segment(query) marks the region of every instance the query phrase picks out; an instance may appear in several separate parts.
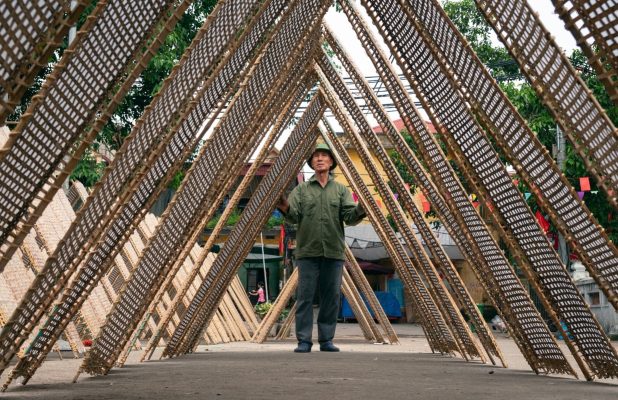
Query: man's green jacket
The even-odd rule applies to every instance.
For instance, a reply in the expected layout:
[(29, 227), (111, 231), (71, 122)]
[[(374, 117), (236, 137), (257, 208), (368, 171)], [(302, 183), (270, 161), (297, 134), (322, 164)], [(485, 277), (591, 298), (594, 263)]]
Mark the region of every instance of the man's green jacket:
[(323, 257), (341, 260), (345, 260), (345, 253), (344, 222), (348, 225), (355, 225), (364, 218), (365, 213), (361, 205), (354, 202), (349, 190), (344, 185), (335, 181), (331, 173), (324, 189), (314, 176), (297, 186), (291, 193), (288, 199), (289, 205), (288, 211), (285, 215), (285, 219), (292, 224), (297, 224), (296, 243), (295, 258)]

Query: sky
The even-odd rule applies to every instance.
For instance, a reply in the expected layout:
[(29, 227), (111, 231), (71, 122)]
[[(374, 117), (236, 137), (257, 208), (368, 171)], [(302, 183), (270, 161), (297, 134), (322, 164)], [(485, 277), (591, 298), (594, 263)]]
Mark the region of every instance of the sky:
[[(363, 74), (367, 77), (377, 75), (374, 68), (357, 39), (355, 34), (344, 13), (335, 11), (335, 7), (331, 7), (325, 18), (325, 22), (349, 55), (353, 57), (354, 61)], [(576, 46), (575, 41), (570, 33), (564, 28), (564, 24), (556, 14), (551, 0), (529, 0), (529, 3), (538, 14), (545, 27), (552, 35), (559, 46), (569, 55)], [(277, 142), (276, 147), (280, 149), (283, 145), (289, 134), (284, 134), (282, 138)], [(327, 116), (336, 130), (341, 129), (333, 118), (327, 114)], [(356, 2), (365, 19), (368, 23), (369, 20), (358, 0)], [(501, 45), (499, 40), (494, 34), (494, 40), (497, 45)], [(398, 116), (394, 111), (391, 113), (394, 118), (398, 118)], [(388, 56), (389, 52), (384, 44), (383, 48)], [(372, 124), (375, 124), (375, 120), (369, 119)], [(374, 34), (379, 37), (374, 27)], [(389, 102), (388, 98), (384, 102)]]
[[(349, 24), (344, 13), (335, 11), (334, 7), (331, 7), (325, 18), (326, 23), (332, 28), (336, 37), (346, 49), (348, 53), (359, 57), (355, 60), (362, 72), (366, 75), (373, 75), (375, 72), (369, 60), (364, 56), (364, 52), (360, 44), (356, 38), (353, 30)], [(555, 13), (551, 0), (535, 0), (529, 2), (534, 10), (538, 13), (543, 24), (551, 32), (559, 46), (565, 50), (569, 55), (576, 45), (572, 35), (564, 28), (564, 24)], [(359, 4), (359, 8), (363, 12), (366, 21), (369, 21), (363, 9)], [(495, 39), (496, 44), (500, 43), (496, 37)]]

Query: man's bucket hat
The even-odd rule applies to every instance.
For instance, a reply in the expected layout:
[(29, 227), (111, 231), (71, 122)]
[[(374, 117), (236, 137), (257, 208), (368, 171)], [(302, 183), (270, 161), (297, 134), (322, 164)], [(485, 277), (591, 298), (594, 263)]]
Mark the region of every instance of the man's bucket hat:
[(326, 143), (318, 143), (315, 148), (314, 150), (308, 158), (307, 163), (312, 170), (313, 168), (311, 164), (311, 161), (314, 154), (319, 151), (328, 153), (330, 156), (333, 162), (332, 166), (328, 169), (331, 171), (336, 168), (337, 164), (334, 155), (329, 147)]

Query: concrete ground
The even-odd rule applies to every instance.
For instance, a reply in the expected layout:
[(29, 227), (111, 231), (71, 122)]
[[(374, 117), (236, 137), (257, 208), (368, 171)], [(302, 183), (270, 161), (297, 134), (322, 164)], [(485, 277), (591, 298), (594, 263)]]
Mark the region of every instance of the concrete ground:
[(160, 350), (155, 353), (154, 361), (138, 364), (139, 352), (133, 352), (124, 368), (115, 368), (106, 376), (89, 377), (83, 374), (75, 385), (71, 382), (81, 360), (69, 359), (59, 360), (57, 356), (51, 356), (27, 385), (13, 384), (0, 398), (13, 399), (247, 399), (465, 399), (485, 400), (526, 398), (543, 399), (618, 399), (618, 379), (591, 382), (566, 376), (538, 376), (531, 371), (512, 340), (504, 335), (498, 334), (496, 338), (509, 366), (504, 368), (433, 354), (417, 325), (399, 324), (393, 325), (401, 340), (401, 345), (376, 345), (364, 340), (357, 324), (338, 324), (336, 343), (341, 349), (341, 353), (324, 353), (296, 354), (292, 352), (296, 341), (292, 338), (279, 342), (270, 340), (263, 344), (241, 342), (210, 346), (200, 346), (194, 354), (171, 360), (156, 360)]

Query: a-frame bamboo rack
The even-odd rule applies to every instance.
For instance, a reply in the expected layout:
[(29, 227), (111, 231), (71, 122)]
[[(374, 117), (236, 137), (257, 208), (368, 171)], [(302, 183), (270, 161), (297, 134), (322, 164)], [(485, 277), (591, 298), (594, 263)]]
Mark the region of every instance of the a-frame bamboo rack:
[[(576, 375), (490, 230), (476, 211), (450, 162), (454, 163), (476, 195), (496, 209), (491, 221), (555, 325), (561, 327), (569, 351), (585, 379), (618, 377), (618, 356), (509, 176), (498, 154), (506, 157), (576, 253), (614, 308), (618, 308), (618, 251), (557, 166), (435, 0), (361, 0), (368, 19), (351, 0), (338, 1), (419, 151), (414, 154), (336, 36), (322, 22), (331, 0), (220, 0), (90, 194), (75, 184), (66, 196), (61, 186), (192, 1), (146, 0), (140, 9), (99, 1), (28, 109), (0, 145), (0, 319), (0, 372), (26, 347), (10, 377), (29, 380), (63, 334), (79, 357), (83, 338), (96, 338), (78, 373), (102, 374), (125, 363), (128, 353), (144, 344), (142, 360), (149, 359), (159, 342), (165, 341), (164, 357), (180, 357), (202, 343), (265, 338), (292, 293), (293, 281), (285, 288), (280, 301), (259, 327), (236, 273), (280, 196), (289, 186), (320, 134), (335, 152), (342, 173), (357, 194), (406, 287), (432, 351), (505, 365), (503, 356), (457, 272), (414, 203), (411, 194), (370, 125), (367, 114), (375, 118), (469, 264), (508, 327), (511, 336), (534, 372)], [(618, 209), (618, 131), (525, 1), (475, 1), (567, 135), (598, 185)], [(47, 2), (6, 1), (0, 30), (13, 40), (0, 42), (0, 53), (8, 55), (0, 67), (0, 124), (4, 122), (58, 43), (86, 8), (87, 2), (59, 0)], [(605, 21), (594, 16), (597, 1), (554, 1), (555, 6), (616, 102), (616, 44), (607, 39)], [(351, 301), (367, 339), (395, 343), (397, 339), (350, 254), (342, 290)], [(209, 251), (262, 161), (289, 125), (304, 101), (308, 103), (273, 165), (256, 190), (219, 254)], [(159, 220), (146, 213), (206, 133), (206, 139), (174, 198)], [(195, 243), (227, 193), (235, 192), (211, 237), (202, 248)], [(382, 210), (345, 148), (354, 148), (385, 206)], [(412, 99), (417, 98), (439, 134), (431, 135)], [(395, 61), (391, 63), (368, 25), (374, 24)], [(324, 113), (328, 108), (344, 132), (336, 134)], [(253, 164), (238, 187), (235, 178), (253, 155)], [(381, 323), (376, 327), (360, 296), (366, 297)], [(18, 287), (15, 273), (27, 272), (30, 287)], [(63, 222), (55, 226), (45, 222), (51, 212)], [(288, 334), (293, 317), (284, 321), (280, 337)], [(400, 67), (411, 92), (395, 72), (394, 63)], [(352, 93), (358, 93), (369, 113), (364, 113)], [(460, 310), (469, 316), (476, 335), (463, 319)], [(385, 218), (388, 212), (402, 240)], [(413, 221), (423, 242), (410, 228)]]

